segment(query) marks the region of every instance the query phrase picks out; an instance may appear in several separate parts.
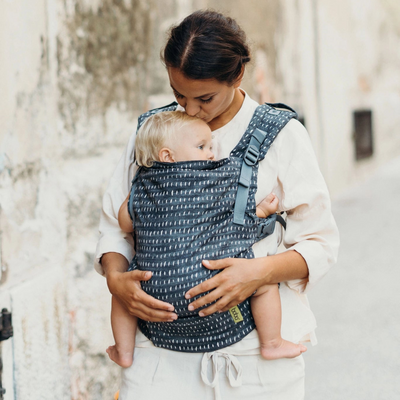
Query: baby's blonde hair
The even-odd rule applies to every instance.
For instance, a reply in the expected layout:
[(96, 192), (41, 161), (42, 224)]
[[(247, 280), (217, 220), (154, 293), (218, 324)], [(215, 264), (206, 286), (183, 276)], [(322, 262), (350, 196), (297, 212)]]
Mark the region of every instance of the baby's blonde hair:
[(154, 161), (159, 161), (159, 152), (163, 147), (167, 147), (167, 144), (172, 142), (177, 131), (189, 123), (192, 123), (199, 120), (198, 118), (190, 116), (184, 112), (178, 111), (168, 111), (164, 112), (160, 112), (153, 115), (146, 120), (137, 133), (135, 144), (135, 156), (137, 164), (141, 166), (150, 167), (153, 165)]

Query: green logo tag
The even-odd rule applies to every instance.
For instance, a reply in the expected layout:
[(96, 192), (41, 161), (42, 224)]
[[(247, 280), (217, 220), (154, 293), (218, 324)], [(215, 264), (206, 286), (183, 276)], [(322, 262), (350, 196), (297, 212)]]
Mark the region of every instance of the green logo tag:
[(229, 309), (229, 311), (235, 324), (243, 321), (243, 318), (239, 308), (236, 306)]

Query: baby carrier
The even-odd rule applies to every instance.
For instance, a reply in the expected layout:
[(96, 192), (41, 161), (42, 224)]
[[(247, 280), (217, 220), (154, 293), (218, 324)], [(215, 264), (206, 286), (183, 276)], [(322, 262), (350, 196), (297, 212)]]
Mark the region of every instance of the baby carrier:
[[(293, 110), (281, 104), (264, 104), (257, 108), (245, 133), (228, 158), (217, 161), (194, 161), (170, 163), (155, 162), (151, 168), (140, 167), (132, 182), (132, 186), (128, 207), (134, 225), (136, 253), (129, 269), (152, 271), (152, 279), (141, 283), (142, 289), (151, 296), (172, 304), (178, 317), (176, 321), (166, 323), (139, 321), (139, 328), (156, 346), (183, 352), (210, 352), (238, 342), (255, 328), (249, 298), (229, 311), (199, 318), (199, 310), (189, 311), (188, 306), (193, 299), (187, 301), (184, 296), (189, 289), (212, 277), (219, 272), (202, 267), (202, 260), (211, 260), (231, 257), (242, 258), (254, 258), (251, 245), (273, 233), (277, 219), (284, 225), (284, 220), (276, 213), (263, 220), (256, 216), (255, 194), (257, 189), (258, 162), (263, 159), (276, 136), (289, 121), (297, 116)], [(176, 110), (177, 102), (168, 106), (150, 111), (140, 116), (138, 127), (142, 125), (146, 118), (158, 112)], [(283, 111), (274, 107), (288, 109)]]

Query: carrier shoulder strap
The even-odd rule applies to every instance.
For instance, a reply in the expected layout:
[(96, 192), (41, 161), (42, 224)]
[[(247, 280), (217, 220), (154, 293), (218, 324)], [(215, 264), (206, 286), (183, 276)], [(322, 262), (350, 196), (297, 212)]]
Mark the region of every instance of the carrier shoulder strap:
[(141, 114), (138, 119), (138, 123), (137, 130), (138, 132), (139, 129), (143, 124), (147, 118), (157, 113), (165, 111), (175, 111), (179, 104), (175, 101), (171, 103), (165, 106), (164, 106), (150, 110), (145, 113)]
[[(263, 153), (265, 154), (278, 134), (289, 121), (293, 118), (297, 118), (297, 113), (289, 107), (281, 103), (267, 104), (259, 107), (267, 107), (267, 111), (257, 124), (263, 129), (256, 127), (251, 135), (249, 143), (243, 157), (242, 165), (238, 184), (238, 188), (235, 201), (234, 214), (234, 223), (240, 225), (244, 225), (244, 217), (247, 205), (250, 186), (253, 174), (253, 170), (257, 165), (260, 159), (261, 148), (263, 147)], [(280, 216), (276, 215), (266, 220), (261, 228), (264, 232), (259, 232), (259, 236), (265, 234), (274, 228), (277, 219), (281, 224), (285, 220)], [(283, 108), (291, 112), (278, 110), (276, 108)], [(282, 118), (281, 113), (286, 113), (285, 118)], [(264, 145), (267, 140), (269, 142)]]

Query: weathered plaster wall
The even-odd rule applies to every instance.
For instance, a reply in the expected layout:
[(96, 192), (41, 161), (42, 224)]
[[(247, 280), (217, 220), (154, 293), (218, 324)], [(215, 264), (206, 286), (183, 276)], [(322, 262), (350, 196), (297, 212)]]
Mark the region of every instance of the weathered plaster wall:
[[(400, 89), (399, 78), (400, 54), (397, 50), (400, 46), (400, 6), (397, 2), (384, 0), (320, 1), (308, 1), (288, 0), (283, 3), (283, 16), (281, 28), (278, 32), (278, 42), (281, 47), (277, 60), (282, 76), (282, 99), (296, 106), (305, 118), (306, 125), (318, 156), (320, 165), (332, 193), (338, 193), (344, 188), (363, 179), (373, 171), (377, 166), (394, 157), (400, 153), (400, 136), (397, 127), (400, 123), (400, 116), (396, 111), (400, 106)], [(372, 109), (373, 116), (374, 153), (371, 158), (360, 161), (355, 160), (353, 114), (354, 110)]]
[[(331, 193), (336, 193), (364, 178), (379, 165), (400, 153), (399, 115), (396, 111), (400, 106), (400, 77), (398, 73), (400, 60), (400, 5), (394, 0), (360, 0), (344, 1), (291, 0), (266, 2), (231, 0), (208, 0), (207, 5), (230, 15), (239, 21), (252, 43), (253, 61), (247, 70), (243, 86), (257, 101), (284, 102), (294, 107), (304, 119)], [(373, 157), (360, 162), (355, 160), (354, 141), (353, 110), (372, 109), (375, 150)]]
[(1, 263), (0, 306), (12, 309), (15, 335), (13, 339), (1, 344), (4, 366), (3, 382), (7, 392), (7, 399), (111, 399), (118, 386), (119, 369), (107, 359), (105, 349), (112, 341), (109, 319), (109, 296), (104, 279), (93, 271), (93, 259), (102, 194), (114, 167), (129, 136), (136, 128), (136, 116), (157, 100), (157, 94), (165, 92), (168, 86), (159, 57), (166, 28), (181, 15), (191, 11), (191, 2), (163, 1), (161, 9), (154, 1), (135, 0), (129, 1), (33, 0), (27, 3), (20, 1), (0, 1), (0, 259)]

